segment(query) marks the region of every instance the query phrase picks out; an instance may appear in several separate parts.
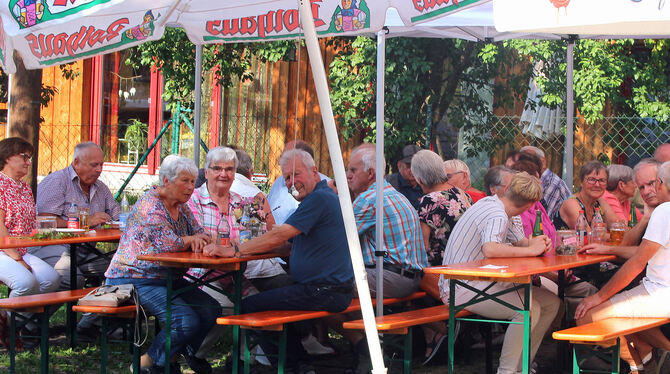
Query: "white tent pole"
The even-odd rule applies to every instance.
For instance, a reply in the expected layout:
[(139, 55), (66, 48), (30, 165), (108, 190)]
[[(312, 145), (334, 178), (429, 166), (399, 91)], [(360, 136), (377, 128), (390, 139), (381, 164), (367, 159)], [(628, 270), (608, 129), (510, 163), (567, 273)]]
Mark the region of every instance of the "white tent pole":
[(573, 37), (569, 37), (567, 46), (566, 89), (566, 128), (565, 151), (566, 174), (563, 178), (566, 183), (571, 190), (573, 189), (573, 177), (574, 155), (574, 103), (573, 80), (574, 48), (575, 41)]
[(195, 46), (196, 50), (195, 63), (195, 97), (194, 120), (193, 157), (197, 168), (200, 168), (200, 129), (201, 107), (201, 86), (202, 82), (201, 78), (202, 74), (202, 45), (199, 44)]
[(309, 0), (298, 0), (303, 30), (319, 104), (330, 156), (339, 193), (339, 197), (356, 284), (361, 307), (370, 354), (374, 374), (382, 374), (386, 373), (372, 306), (355, 220), (347, 182), (341, 150), (330, 101), (328, 85), (311, 9), (311, 4)]
[(10, 136), (10, 125), (11, 103), (11, 95), (12, 79), (14, 74), (8, 74), (7, 96), (7, 110), (6, 127), (6, 131), (5, 138), (9, 138)]
[(377, 84), (376, 91), (377, 95), (376, 110), (376, 164), (375, 168), (376, 172), (376, 225), (375, 240), (376, 246), (375, 250), (377, 279), (376, 277), (376, 306), (377, 316), (383, 316), (383, 266), (384, 254), (386, 250), (383, 238), (383, 190), (384, 172), (384, 125), (385, 121), (384, 116), (385, 98), (384, 94), (385, 76), (385, 50), (386, 30), (382, 29), (377, 34)]

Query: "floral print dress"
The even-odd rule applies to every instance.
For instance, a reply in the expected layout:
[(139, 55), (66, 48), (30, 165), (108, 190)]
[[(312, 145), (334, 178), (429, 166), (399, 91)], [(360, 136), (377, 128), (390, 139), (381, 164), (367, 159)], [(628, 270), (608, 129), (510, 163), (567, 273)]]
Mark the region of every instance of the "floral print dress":
[(420, 201), (419, 206), (419, 217), (421, 222), (429, 226), (431, 230), (430, 234), (428, 251), (428, 260), (431, 266), (437, 266), (442, 265), (443, 254), (451, 231), (460, 217), (473, 203), (471, 197), (462, 190), (456, 187), (452, 187), (451, 189), (432, 192), (423, 196)]

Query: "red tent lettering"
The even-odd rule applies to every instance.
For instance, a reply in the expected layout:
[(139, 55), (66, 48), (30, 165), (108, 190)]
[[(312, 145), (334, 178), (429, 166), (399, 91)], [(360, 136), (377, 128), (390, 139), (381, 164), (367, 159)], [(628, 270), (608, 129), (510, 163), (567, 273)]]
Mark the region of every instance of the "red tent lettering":
[(25, 37), (28, 42), (32, 53), (35, 57), (40, 58), (65, 55), (74, 56), (78, 50), (82, 50), (88, 47), (91, 48), (97, 44), (101, 44), (112, 40), (119, 37), (120, 33), (129, 22), (128, 18), (122, 18), (110, 24), (106, 30), (98, 29), (93, 26), (82, 26), (79, 31), (71, 34), (64, 33), (43, 35), (45, 34), (30, 34)]
[(454, 5), (458, 5), (458, 0), (413, 0), (413, 3), (416, 10), (423, 12), (434, 8), (439, 5), (448, 5), (451, 1)]
[[(284, 29), (290, 32), (299, 27), (299, 13), (297, 9), (271, 11), (261, 15), (230, 19), (206, 21), (206, 30), (209, 34), (214, 36), (223, 35), (227, 36), (244, 35), (257, 35), (262, 38), (269, 34), (282, 32)], [(325, 25), (324, 21), (318, 18), (318, 13), (320, 0), (315, 0), (312, 4), (312, 10), (316, 27)]]

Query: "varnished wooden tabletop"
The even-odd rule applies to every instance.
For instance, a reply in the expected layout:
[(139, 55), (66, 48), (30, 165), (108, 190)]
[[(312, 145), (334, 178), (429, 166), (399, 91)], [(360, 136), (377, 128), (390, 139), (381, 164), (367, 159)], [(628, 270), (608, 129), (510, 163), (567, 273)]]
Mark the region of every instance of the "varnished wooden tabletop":
[(31, 247), (53, 245), (71, 244), (93, 242), (112, 242), (119, 241), (123, 232), (117, 229), (96, 229), (83, 234), (61, 239), (36, 239), (13, 237), (0, 237), (0, 249)]

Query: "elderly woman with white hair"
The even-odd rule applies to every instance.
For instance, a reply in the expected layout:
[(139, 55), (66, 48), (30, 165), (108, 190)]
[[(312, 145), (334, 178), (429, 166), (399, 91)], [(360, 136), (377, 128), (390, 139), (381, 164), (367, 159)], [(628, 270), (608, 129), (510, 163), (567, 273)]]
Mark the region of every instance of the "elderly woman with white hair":
[[(444, 251), (452, 229), (461, 215), (473, 204), (472, 199), (460, 188), (447, 183), (448, 177), (441, 158), (438, 154), (429, 150), (421, 150), (412, 157), (411, 166), (412, 173), (424, 193), (419, 202), (419, 216), (424, 240), (430, 265), (435, 266), (442, 265)], [(433, 358), (446, 335), (446, 328), (442, 322), (422, 326), (426, 340), (426, 352), (424, 365)], [(424, 274), (420, 287), (436, 299), (440, 301), (440, 291), (438, 285), (439, 275), (433, 274)]]
[[(634, 175), (633, 169), (630, 166), (613, 164), (607, 167), (608, 175), (606, 190), (603, 195), (603, 199), (607, 202), (617, 216), (627, 224), (630, 218), (631, 206), (631, 199), (635, 193), (636, 185), (633, 179)], [(636, 208), (636, 217), (638, 220), (643, 217)]]
[[(159, 172), (160, 185), (148, 190), (134, 205), (127, 222), (127, 228), (122, 237), (118, 248), (105, 274), (108, 285), (133, 284), (137, 290), (142, 306), (148, 314), (154, 315), (163, 325), (166, 320), (166, 304), (171, 301), (166, 299), (167, 276), (167, 268), (157, 263), (139, 260), (138, 255), (200, 250), (212, 240), (197, 222), (186, 205), (193, 191), (197, 170), (193, 160), (175, 155), (170, 155), (164, 159)], [(182, 293), (172, 300), (171, 331), (161, 330), (146, 353), (141, 359), (141, 366), (144, 371), (162, 373), (167, 360), (176, 358), (178, 354), (194, 355), (208, 331), (215, 325), (216, 319), (222, 313), (219, 304), (202, 290), (195, 288)], [(165, 357), (164, 346), (167, 332), (171, 337), (173, 357)], [(176, 276), (171, 288), (178, 290), (189, 285), (181, 276)], [(197, 311), (192, 305), (198, 305)]]
[(455, 159), (444, 161), (443, 165), (447, 174), (447, 182), (465, 191), (472, 199), (474, 203), (487, 196), (487, 194), (472, 187), (470, 177), (470, 170), (466, 163), (461, 160)]

